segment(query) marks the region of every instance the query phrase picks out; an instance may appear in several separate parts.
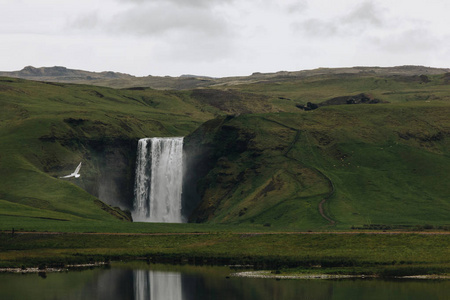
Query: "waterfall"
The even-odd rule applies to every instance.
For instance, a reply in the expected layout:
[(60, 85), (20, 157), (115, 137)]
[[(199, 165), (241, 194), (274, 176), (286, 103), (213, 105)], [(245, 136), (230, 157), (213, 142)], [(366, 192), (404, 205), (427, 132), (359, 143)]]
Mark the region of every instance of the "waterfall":
[(178, 223), (182, 223), (181, 208), (182, 178), (182, 172), (183, 137), (176, 137), (174, 138), (145, 138), (138, 141), (138, 147), (135, 186), (135, 193), (134, 205), (132, 215), (134, 221), (149, 222), (157, 222)]

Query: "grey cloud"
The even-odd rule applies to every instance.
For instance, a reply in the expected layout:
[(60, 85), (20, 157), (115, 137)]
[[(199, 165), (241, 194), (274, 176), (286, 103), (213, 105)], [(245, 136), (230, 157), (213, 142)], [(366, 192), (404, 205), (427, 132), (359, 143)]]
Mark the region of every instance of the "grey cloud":
[[(228, 39), (225, 37), (218, 37), (214, 39), (203, 39), (205, 38), (194, 39), (184, 36), (177, 40), (171, 39), (167, 41), (166, 45), (161, 47), (156, 50), (157, 57), (162, 58), (168, 61), (178, 61), (183, 62), (188, 61), (200, 63), (210, 63), (230, 57), (232, 55), (234, 47), (233, 41)], [(180, 45), (175, 47), (174, 45)]]
[(387, 51), (392, 53), (396, 53), (403, 54), (401, 53), (424, 52), (428, 52), (436, 49), (436, 45), (441, 45), (442, 41), (431, 32), (424, 28), (418, 28), (414, 29), (406, 30), (402, 32), (389, 35), (380, 39), (374, 39), (374, 44), (378, 46), (379, 49)]
[(302, 13), (306, 10), (308, 9), (308, 2), (305, 0), (301, 1), (295, 1), (286, 5), (285, 10), (289, 13), (293, 14), (296, 13)]
[(301, 24), (301, 25), (296, 24), (296, 28), (300, 27), (299, 29), (312, 36), (326, 36), (326, 37), (334, 35), (338, 32), (338, 26), (337, 26), (330, 22), (326, 22), (316, 19), (309, 19)]
[(141, 38), (146, 38), (150, 37), (153, 43), (158, 46), (152, 50), (154, 55), (159, 58), (166, 58), (171, 61), (176, 61), (177, 57), (198, 62), (209, 62), (228, 56), (234, 44), (234, 31), (220, 8), (213, 6), (202, 6), (203, 0), (195, 0), (199, 5), (177, 5), (178, 0), (160, 1), (126, 0), (135, 4), (125, 5), (112, 16), (94, 12), (77, 17), (70, 23), (70, 27), (80, 31), (91, 31), (104, 33), (112, 35), (137, 36)]
[[(101, 16), (96, 12), (86, 13), (77, 17), (68, 23), (68, 27), (80, 30), (95, 30), (108, 33), (147, 36), (151, 36), (162, 35), (173, 32), (183, 32), (187, 34), (195, 33), (210, 37), (218, 35), (229, 35), (230, 29), (225, 18), (220, 14), (220, 10), (216, 10), (212, 7), (190, 5), (190, 6), (177, 5), (180, 0), (169, 0), (165, 1), (159, 0), (152, 1), (138, 0), (120, 0), (137, 3), (132, 6), (124, 6), (122, 10), (112, 16)], [(200, 3), (207, 2), (203, 0), (185, 1), (185, 2), (202, 4)]]
[(293, 23), (291, 27), (298, 32), (302, 32), (312, 37), (327, 37), (337, 35), (351, 35), (360, 34), (369, 28), (378, 27), (384, 27), (384, 22), (382, 16), (382, 10), (369, 1), (365, 1), (348, 13), (338, 18), (330, 20), (325, 20), (318, 18), (312, 18), (302, 22)]
[(152, 3), (152, 4), (157, 3), (159, 4), (164, 3), (171, 3), (180, 6), (201, 7), (210, 7), (219, 4), (229, 3), (235, 1), (233, 0), (115, 0), (121, 2), (125, 2), (141, 4)]
[(383, 21), (381, 17), (383, 11), (379, 7), (375, 6), (373, 2), (366, 1), (364, 2), (346, 16), (343, 19), (343, 23), (352, 25), (353, 24), (361, 26), (361, 25), (365, 24), (374, 26), (379, 27), (383, 25)]
[(218, 35), (227, 33), (227, 26), (225, 20), (207, 10), (203, 9), (184, 8), (173, 6), (149, 6), (147, 7), (137, 7), (118, 14), (108, 22), (107, 26), (109, 31), (141, 35), (156, 35), (165, 34), (172, 31), (176, 31), (202, 33), (207, 36)]
[(98, 13), (99, 12), (91, 12), (86, 14), (78, 16), (71, 22), (69, 27), (80, 29), (92, 29), (96, 27), (100, 24), (100, 19)]

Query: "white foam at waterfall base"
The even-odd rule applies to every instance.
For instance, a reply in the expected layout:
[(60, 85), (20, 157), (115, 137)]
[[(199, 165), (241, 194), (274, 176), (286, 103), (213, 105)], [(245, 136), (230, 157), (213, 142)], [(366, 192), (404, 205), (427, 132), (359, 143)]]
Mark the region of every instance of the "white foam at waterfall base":
[(181, 206), (182, 180), (183, 168), (182, 164), (183, 156), (183, 137), (177, 137), (173, 138), (147, 138), (139, 140), (136, 167), (135, 194), (134, 205), (132, 215), (134, 221), (143, 222), (157, 222), (178, 223), (182, 223)]

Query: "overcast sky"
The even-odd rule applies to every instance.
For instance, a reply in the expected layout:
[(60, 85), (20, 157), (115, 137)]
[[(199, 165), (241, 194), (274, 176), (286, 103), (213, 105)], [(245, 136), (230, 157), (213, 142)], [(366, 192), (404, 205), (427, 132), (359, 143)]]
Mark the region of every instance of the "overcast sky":
[(28, 65), (39, 67), (61, 66), (92, 71), (111, 71), (127, 73), (138, 76), (155, 75), (165, 75), (178, 76), (184, 74), (216, 76), (249, 75), (254, 72), (294, 71), (322, 67), (421, 65), (439, 67), (450, 67), (450, 1), (446, 0), (268, 0), (0, 0), (0, 71), (19, 70)]

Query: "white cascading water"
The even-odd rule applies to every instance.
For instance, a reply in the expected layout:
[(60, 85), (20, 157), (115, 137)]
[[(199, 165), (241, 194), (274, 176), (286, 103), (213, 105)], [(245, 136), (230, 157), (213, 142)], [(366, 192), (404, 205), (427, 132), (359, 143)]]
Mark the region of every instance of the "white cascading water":
[(132, 215), (134, 221), (143, 222), (155, 222), (178, 223), (182, 223), (181, 206), (182, 181), (183, 137), (175, 137), (173, 138), (148, 138), (140, 139), (138, 143), (138, 148), (136, 172), (134, 205)]

